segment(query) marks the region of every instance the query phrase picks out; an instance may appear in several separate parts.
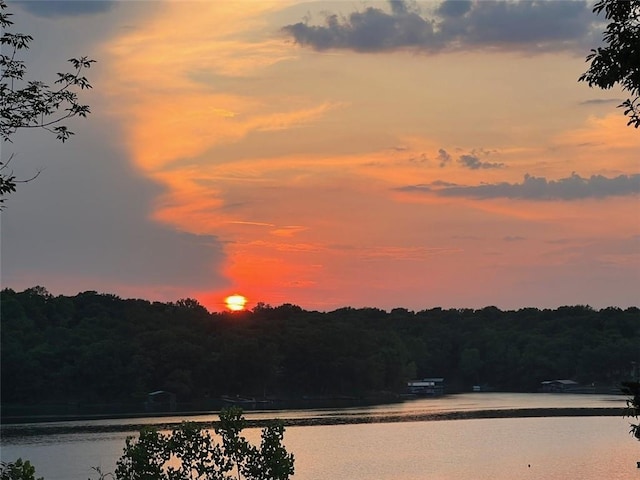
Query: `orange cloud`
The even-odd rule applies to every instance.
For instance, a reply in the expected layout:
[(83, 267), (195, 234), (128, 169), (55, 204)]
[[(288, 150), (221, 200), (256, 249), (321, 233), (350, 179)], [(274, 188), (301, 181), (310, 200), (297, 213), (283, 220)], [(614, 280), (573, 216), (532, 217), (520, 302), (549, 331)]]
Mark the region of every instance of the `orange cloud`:
[(284, 226), (270, 231), (272, 235), (283, 237), (291, 237), (303, 231), (307, 230), (307, 227), (301, 226)]
[[(620, 200), (541, 204), (527, 201), (444, 198), (398, 192), (397, 187), (442, 181), (468, 185), (521, 181), (525, 174), (563, 179), (574, 170), (581, 175), (637, 169), (638, 134), (617, 117), (591, 118), (581, 128), (570, 112), (541, 127), (533, 122), (512, 122), (512, 100), (522, 98), (520, 89), (493, 88), (497, 79), (514, 71), (510, 60), (486, 69), (487, 57), (478, 55), (472, 59), (485, 82), (475, 90), (468, 85), (469, 64), (460, 56), (450, 59), (440, 56), (424, 62), (404, 56), (322, 56), (299, 51), (275, 37), (275, 26), (265, 24), (267, 16), (283, 6), (282, 2), (199, 2), (197, 16), (183, 2), (167, 3), (153, 18), (113, 40), (106, 50), (109, 56), (106, 88), (119, 100), (112, 112), (123, 119), (128, 151), (137, 169), (165, 187), (154, 206), (153, 218), (181, 230), (218, 235), (229, 258), (223, 274), (232, 282), (227, 292), (199, 292), (199, 297), (211, 302), (235, 291), (254, 301), (333, 305), (354, 298), (363, 302), (380, 292), (396, 289), (418, 297), (426, 292), (456, 300), (456, 291), (478, 289), (489, 295), (496, 284), (508, 289), (513, 269), (542, 263), (550, 239), (580, 234), (586, 237), (604, 228), (631, 233), (632, 205)], [(482, 162), (503, 163), (503, 168), (472, 170), (456, 160), (472, 153)], [(538, 96), (534, 118), (544, 121), (550, 109), (541, 103), (546, 93), (532, 87)], [(452, 158), (443, 167), (439, 152), (443, 148)]]

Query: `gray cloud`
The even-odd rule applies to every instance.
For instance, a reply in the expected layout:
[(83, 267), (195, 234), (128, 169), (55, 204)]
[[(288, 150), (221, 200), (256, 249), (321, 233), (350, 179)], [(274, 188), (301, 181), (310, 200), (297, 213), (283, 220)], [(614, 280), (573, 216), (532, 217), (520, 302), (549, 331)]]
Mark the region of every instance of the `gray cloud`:
[(297, 43), (317, 50), (338, 49), (348, 49), (363, 52), (377, 52), (408, 48), (428, 53), (446, 50), (460, 50), (486, 48), (539, 52), (558, 50), (577, 50), (581, 52), (593, 42), (591, 24), (597, 20), (586, 1), (498, 1), (486, 0), (464, 1), (444, 1), (436, 9), (432, 18), (424, 17), (417, 7), (402, 0), (392, 0), (390, 4), (390, 11), (372, 7), (341, 17), (336, 14), (326, 14), (323, 25), (311, 25), (308, 20), (283, 27), (282, 31)]
[(522, 183), (511, 184), (506, 182), (494, 184), (485, 184), (474, 186), (451, 184), (438, 181), (427, 184), (419, 184), (400, 187), (399, 191), (430, 193), (446, 197), (459, 197), (485, 199), (499, 198), (520, 199), (539, 201), (561, 200), (568, 201), (592, 198), (603, 198), (615, 196), (640, 195), (640, 174), (625, 175), (609, 178), (599, 175), (594, 175), (588, 178), (584, 178), (574, 173), (569, 177), (556, 180), (548, 180), (543, 177), (536, 177), (526, 174)]
[(88, 0), (84, 1), (74, 0), (36, 0), (32, 1), (28, 1), (14, 2), (24, 10), (34, 15), (49, 18), (68, 16), (89, 15), (106, 12), (112, 9), (116, 3), (114, 0)]
[(221, 271), (225, 258), (223, 241), (213, 235), (202, 235), (179, 231), (150, 219), (153, 200), (163, 193), (162, 188), (135, 174), (127, 164), (126, 154), (118, 145), (117, 137), (106, 120), (101, 119), (98, 111), (89, 123), (78, 126), (76, 136), (63, 146), (45, 141), (27, 143), (31, 137), (26, 133), (15, 136), (16, 143), (6, 147), (17, 148), (16, 173), (20, 178), (26, 178), (41, 167), (38, 159), (46, 159), (48, 165), (37, 179), (23, 186), (7, 200), (7, 208), (2, 213), (2, 273), (4, 286), (19, 289), (40, 284), (57, 293), (73, 293), (91, 288), (125, 296), (138, 295), (134, 292), (143, 286), (159, 293), (152, 298), (168, 300), (186, 296), (191, 292), (217, 288), (228, 284)]
[(477, 156), (469, 154), (461, 155), (458, 160), (458, 163), (465, 167), (469, 169), (475, 170), (480, 169), (497, 169), (505, 167), (503, 163), (483, 162)]
[(451, 155), (445, 150), (441, 148), (441, 149), (438, 150), (438, 155), (439, 165), (440, 167), (444, 167), (451, 162)]
[(606, 104), (617, 103), (615, 104), (620, 104), (625, 100), (618, 98), (615, 98), (611, 99), (592, 99), (581, 102), (580, 101), (580, 105), (591, 105)]
[(428, 158), (425, 153), (421, 153), (421, 154), (415, 157), (408, 158), (408, 162), (414, 164), (428, 164), (430, 163)]
[(389, 3), (393, 14), (397, 14), (396, 15), (409, 13), (409, 8), (410, 8), (404, 0), (389, 0)]
[(453, 187), (457, 186), (457, 184), (450, 182), (446, 182), (441, 180), (437, 180), (431, 183), (432, 186), (443, 187)]
[(447, 18), (457, 18), (462, 16), (466, 14), (473, 6), (473, 2), (469, 0), (445, 0), (437, 7), (436, 13), (442, 17)]
[(432, 23), (422, 18), (419, 14), (400, 9), (396, 6), (391, 14), (370, 6), (361, 12), (354, 12), (349, 15), (348, 20), (342, 19), (334, 14), (328, 14), (325, 19), (325, 26), (313, 26), (306, 23), (299, 23), (283, 27), (283, 31), (293, 37), (298, 44), (310, 46), (318, 50), (342, 48), (365, 52), (372, 52), (419, 45), (426, 47), (432, 43), (434, 34)]

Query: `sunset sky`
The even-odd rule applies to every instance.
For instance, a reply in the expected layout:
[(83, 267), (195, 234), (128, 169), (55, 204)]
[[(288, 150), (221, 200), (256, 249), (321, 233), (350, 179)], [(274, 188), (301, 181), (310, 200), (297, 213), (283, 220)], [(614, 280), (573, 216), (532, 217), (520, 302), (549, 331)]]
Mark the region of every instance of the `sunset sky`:
[(599, 91), (576, 81), (586, 68), (585, 57), (600, 42), (603, 25), (586, 1), (467, 2), (359, 1), (155, 1), (9, 2), (17, 32), (32, 33), (35, 42), (25, 56), (30, 77), (52, 82), (69, 57), (88, 55), (98, 61), (87, 74), (95, 88), (80, 97), (93, 108), (88, 120), (71, 123), (76, 135), (63, 145), (44, 132), (22, 132), (1, 147), (3, 160), (14, 151), (13, 170), (22, 179), (43, 172), (8, 199), (2, 217), (2, 286), (19, 290), (40, 284), (54, 294), (73, 294), (87, 290), (165, 302), (192, 296), (213, 311), (224, 309), (223, 297), (235, 292), (247, 296), (249, 305), (290, 303), (321, 311), (347, 306), (412, 309), (496, 306), (503, 309), (587, 304), (596, 308), (637, 305), (640, 294), (640, 131), (628, 126), (618, 105), (626, 98), (621, 90)]

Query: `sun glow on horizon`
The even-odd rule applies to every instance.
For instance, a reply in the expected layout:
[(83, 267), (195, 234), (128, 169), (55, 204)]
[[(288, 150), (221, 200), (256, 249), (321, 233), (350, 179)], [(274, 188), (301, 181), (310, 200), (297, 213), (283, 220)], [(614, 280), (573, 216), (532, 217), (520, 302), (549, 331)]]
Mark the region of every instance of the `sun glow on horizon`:
[(240, 311), (244, 310), (247, 303), (247, 298), (241, 295), (237, 294), (233, 294), (225, 298), (225, 304), (227, 308), (231, 311)]

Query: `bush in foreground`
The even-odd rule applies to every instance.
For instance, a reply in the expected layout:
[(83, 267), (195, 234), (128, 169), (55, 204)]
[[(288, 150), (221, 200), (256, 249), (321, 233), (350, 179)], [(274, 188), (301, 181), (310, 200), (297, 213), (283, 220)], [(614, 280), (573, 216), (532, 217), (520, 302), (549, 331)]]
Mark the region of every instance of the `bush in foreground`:
[(35, 474), (35, 468), (28, 460), (24, 461), (19, 457), (15, 462), (0, 462), (0, 480), (43, 480), (42, 477), (36, 479)]
[[(284, 427), (281, 422), (275, 421), (263, 429), (260, 446), (254, 446), (241, 435), (246, 423), (240, 408), (233, 407), (220, 412), (220, 423), (213, 429), (220, 438), (220, 442), (208, 431), (193, 423), (185, 422), (168, 434), (164, 434), (153, 428), (142, 429), (137, 438), (127, 437), (122, 457), (117, 461), (115, 473), (103, 473), (100, 468), (94, 468), (101, 480), (111, 479), (124, 480), (288, 480), (294, 472), (294, 456), (286, 451), (283, 445)], [(35, 478), (35, 468), (28, 462), (18, 458), (15, 462), (0, 462), (0, 480), (44, 480)]]
[(287, 480), (294, 472), (294, 456), (288, 453), (282, 444), (284, 428), (281, 423), (275, 422), (263, 429), (259, 448), (249, 443), (241, 434), (246, 424), (240, 408), (232, 407), (221, 412), (219, 425), (214, 429), (221, 439), (221, 444), (207, 431), (192, 423), (183, 423), (180, 427), (165, 435), (154, 429), (146, 429), (141, 431), (138, 438), (131, 437), (127, 438), (123, 456), (118, 460), (115, 475), (116, 480), (229, 480), (234, 479), (257, 480)]

